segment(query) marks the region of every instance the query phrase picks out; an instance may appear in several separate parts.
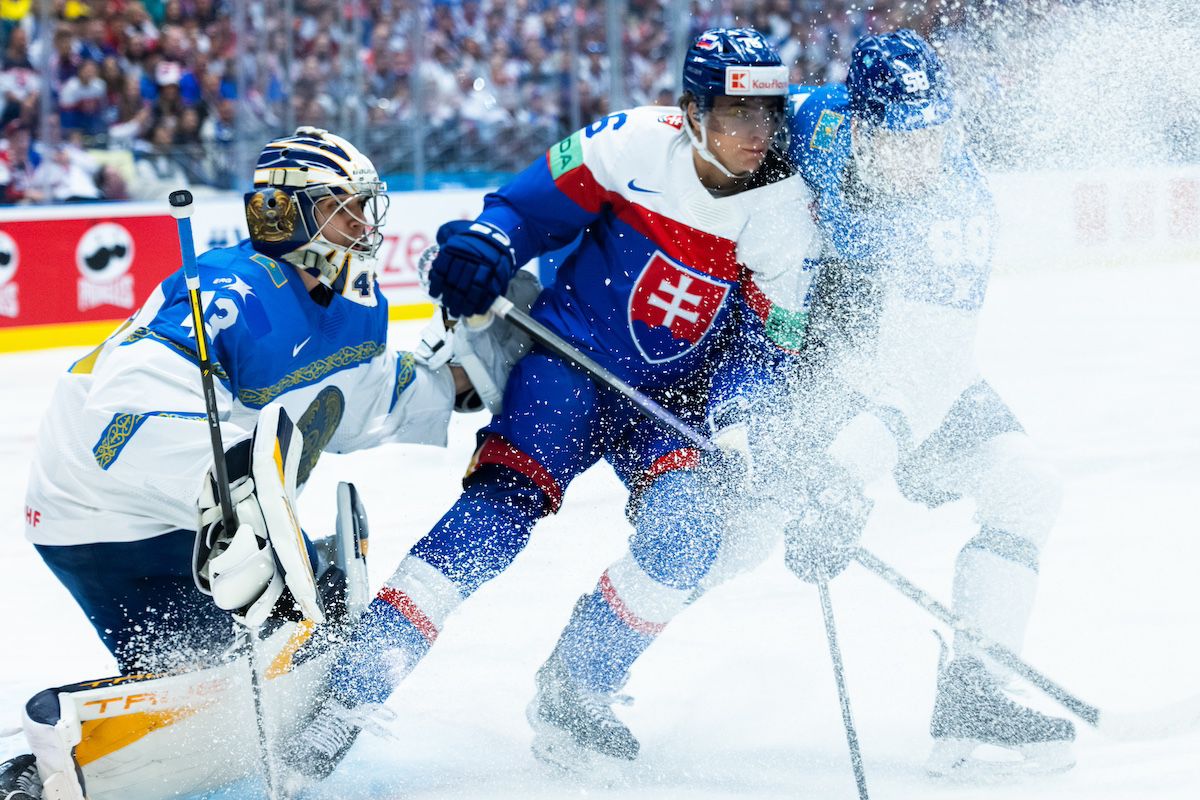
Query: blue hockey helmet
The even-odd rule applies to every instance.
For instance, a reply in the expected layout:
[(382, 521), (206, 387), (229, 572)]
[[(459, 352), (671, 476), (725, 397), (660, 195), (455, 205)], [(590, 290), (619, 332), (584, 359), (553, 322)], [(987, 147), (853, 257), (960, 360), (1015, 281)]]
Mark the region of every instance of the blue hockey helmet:
[[(265, 255), (286, 261), (308, 272), (338, 293), (361, 304), (375, 305), (375, 263), (383, 238), (382, 229), (388, 205), (386, 190), (371, 161), (346, 140), (319, 128), (299, 127), (293, 135), (269, 141), (259, 155), (254, 175), (254, 190), (244, 195), (246, 218), (254, 248)], [(350, 231), (334, 227), (350, 219)]]
[(915, 32), (908, 28), (892, 32), (868, 36), (859, 40), (852, 53), (847, 79), (850, 107), (856, 117), (870, 124), (898, 130), (914, 130), (940, 124), (950, 119), (955, 109), (944, 67), (935, 50)]
[(788, 89), (788, 71), (774, 47), (757, 31), (751, 28), (719, 28), (705, 31), (694, 41), (687, 52), (683, 68), (682, 89), (694, 97), (701, 111), (710, 111), (717, 96), (786, 96)]

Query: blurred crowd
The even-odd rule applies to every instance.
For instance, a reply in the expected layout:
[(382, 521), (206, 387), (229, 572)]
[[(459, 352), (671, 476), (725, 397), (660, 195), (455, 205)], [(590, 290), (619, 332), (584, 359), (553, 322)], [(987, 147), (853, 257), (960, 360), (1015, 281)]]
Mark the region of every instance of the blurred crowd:
[(50, 0), (45, 18), (34, 0), (0, 0), (0, 203), (156, 198), (182, 185), (234, 188), (245, 178), (244, 162), (265, 139), (303, 123), (361, 136), (383, 172), (406, 172), (419, 150), (427, 170), (517, 169), (558, 136), (609, 111), (615, 69), (625, 104), (676, 103), (673, 41), (713, 26), (754, 25), (775, 41), (796, 82), (840, 80), (854, 40), (868, 31), (908, 25), (928, 35), (954, 23), (962, 2), (893, 0), (625, 0), (620, 22), (620, 58), (610, 58), (607, 0), (347, 0), (275, 0)]

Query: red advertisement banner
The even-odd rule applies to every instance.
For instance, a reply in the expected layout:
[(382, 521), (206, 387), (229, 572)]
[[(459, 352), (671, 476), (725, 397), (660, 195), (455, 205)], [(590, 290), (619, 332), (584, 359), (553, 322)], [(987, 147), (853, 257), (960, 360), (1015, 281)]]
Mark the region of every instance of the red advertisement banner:
[(121, 319), (127, 316), (142, 304), (156, 285), (181, 265), (175, 221), (166, 214), (149, 216), (114, 216), (85, 219), (48, 219), (0, 222), (0, 328)]

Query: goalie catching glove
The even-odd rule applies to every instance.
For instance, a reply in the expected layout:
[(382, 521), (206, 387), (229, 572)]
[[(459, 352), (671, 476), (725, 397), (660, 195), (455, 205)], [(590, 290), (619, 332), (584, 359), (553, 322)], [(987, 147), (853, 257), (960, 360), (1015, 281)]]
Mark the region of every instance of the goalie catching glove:
[(199, 498), (199, 521), (193, 559), (194, 580), (201, 591), (212, 596), (218, 607), (233, 612), (237, 620), (254, 629), (262, 625), (286, 590), (304, 616), (318, 623), (325, 622), (324, 610), (295, 507), (296, 479), (304, 441), (281, 406), (273, 405), (262, 410), (252, 438), (235, 444), (225, 455), (236, 526), (232, 532), (225, 527), (213, 470), (206, 475)]

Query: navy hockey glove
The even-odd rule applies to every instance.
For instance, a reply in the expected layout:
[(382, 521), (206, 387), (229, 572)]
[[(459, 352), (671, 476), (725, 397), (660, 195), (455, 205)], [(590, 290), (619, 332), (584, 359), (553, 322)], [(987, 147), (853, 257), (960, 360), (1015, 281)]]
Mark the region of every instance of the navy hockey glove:
[(515, 255), (508, 235), (497, 227), (485, 222), (458, 220), (443, 224), (436, 235), (440, 250), (429, 268), (429, 294), (440, 301), (450, 315), (456, 317), (466, 317), (488, 311), (493, 301), (504, 293), (509, 281), (516, 272)]

